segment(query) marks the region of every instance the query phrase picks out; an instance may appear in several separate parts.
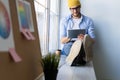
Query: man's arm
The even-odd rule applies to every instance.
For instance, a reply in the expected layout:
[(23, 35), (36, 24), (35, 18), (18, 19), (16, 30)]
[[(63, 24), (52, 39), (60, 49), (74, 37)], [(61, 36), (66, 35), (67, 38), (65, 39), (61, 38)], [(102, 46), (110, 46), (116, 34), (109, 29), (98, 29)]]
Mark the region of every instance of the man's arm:
[(64, 44), (70, 41), (70, 38), (67, 37), (67, 28), (66, 30), (67, 26), (67, 23), (65, 18), (61, 20), (60, 25), (60, 41), (63, 45)]

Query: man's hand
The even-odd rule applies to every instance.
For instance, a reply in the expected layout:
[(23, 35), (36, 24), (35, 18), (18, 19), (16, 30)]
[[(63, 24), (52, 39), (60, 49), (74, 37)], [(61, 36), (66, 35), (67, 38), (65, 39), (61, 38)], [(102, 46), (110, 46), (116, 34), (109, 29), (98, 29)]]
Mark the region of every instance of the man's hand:
[(70, 38), (66, 37), (64, 37), (61, 39), (61, 43), (64, 43), (62, 44), (66, 43), (70, 41)]
[(77, 37), (79, 38), (77, 39), (83, 40), (84, 36), (83, 34), (79, 34)]

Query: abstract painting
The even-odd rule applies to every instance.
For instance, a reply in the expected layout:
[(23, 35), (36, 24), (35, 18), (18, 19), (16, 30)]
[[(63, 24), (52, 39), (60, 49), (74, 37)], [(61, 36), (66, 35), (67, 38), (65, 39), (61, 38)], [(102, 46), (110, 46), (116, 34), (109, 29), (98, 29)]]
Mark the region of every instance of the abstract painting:
[(20, 30), (23, 29), (28, 29), (32, 32), (34, 32), (33, 23), (31, 10), (31, 6), (29, 2), (21, 0), (16, 0), (17, 8), (18, 15), (19, 21)]
[(8, 51), (9, 48), (14, 48), (14, 42), (13, 38), (12, 27), (10, 15), (9, 2), (8, 0), (0, 0), (0, 51)]

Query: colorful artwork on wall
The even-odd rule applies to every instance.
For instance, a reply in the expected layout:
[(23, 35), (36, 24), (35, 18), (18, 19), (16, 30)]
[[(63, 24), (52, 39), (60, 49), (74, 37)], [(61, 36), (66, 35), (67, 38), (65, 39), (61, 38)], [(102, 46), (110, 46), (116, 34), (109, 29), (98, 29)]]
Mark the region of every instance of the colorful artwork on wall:
[(14, 43), (12, 31), (12, 27), (11, 24), (12, 26), (11, 22), (10, 13), (9, 9), (10, 11), (9, 6), (9, 1), (7, 0), (0, 0), (0, 51), (8, 51), (10, 47), (11, 48), (14, 48)]
[(18, 15), (19, 20), (20, 30), (23, 29), (28, 29), (32, 32), (34, 32), (33, 23), (32, 19), (31, 6), (29, 2), (20, 0), (16, 0), (17, 7)]

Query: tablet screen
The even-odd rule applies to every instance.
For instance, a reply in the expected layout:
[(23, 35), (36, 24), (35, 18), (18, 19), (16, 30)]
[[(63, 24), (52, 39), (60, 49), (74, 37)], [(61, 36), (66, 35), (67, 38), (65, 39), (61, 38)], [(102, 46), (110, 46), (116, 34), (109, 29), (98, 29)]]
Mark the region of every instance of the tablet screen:
[(85, 29), (74, 29), (72, 30), (68, 30), (68, 37), (71, 38), (78, 38), (76, 37), (80, 34), (85, 34)]

